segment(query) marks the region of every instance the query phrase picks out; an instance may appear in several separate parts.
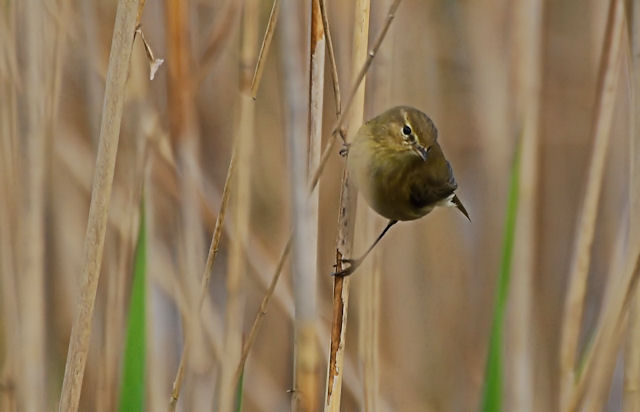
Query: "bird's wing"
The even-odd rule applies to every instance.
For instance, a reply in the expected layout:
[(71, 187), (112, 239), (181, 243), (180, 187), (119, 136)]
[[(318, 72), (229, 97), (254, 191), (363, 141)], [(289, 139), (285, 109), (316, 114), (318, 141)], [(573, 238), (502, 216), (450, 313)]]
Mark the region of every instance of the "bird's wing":
[(450, 167), (447, 163), (449, 173), (443, 178), (431, 178), (424, 180), (417, 180), (410, 185), (409, 198), (412, 205), (417, 208), (422, 208), (430, 205), (434, 205), (438, 202), (447, 198), (457, 189), (457, 184)]

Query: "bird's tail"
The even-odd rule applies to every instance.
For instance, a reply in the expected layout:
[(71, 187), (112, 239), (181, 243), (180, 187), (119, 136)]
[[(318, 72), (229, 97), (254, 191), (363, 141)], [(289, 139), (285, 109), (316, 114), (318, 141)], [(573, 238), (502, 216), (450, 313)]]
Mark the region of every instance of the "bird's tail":
[(458, 209), (459, 209), (462, 214), (470, 221), (472, 221), (471, 220), (468, 213), (466, 209), (460, 200), (457, 196), (458, 195), (454, 195), (450, 202)]

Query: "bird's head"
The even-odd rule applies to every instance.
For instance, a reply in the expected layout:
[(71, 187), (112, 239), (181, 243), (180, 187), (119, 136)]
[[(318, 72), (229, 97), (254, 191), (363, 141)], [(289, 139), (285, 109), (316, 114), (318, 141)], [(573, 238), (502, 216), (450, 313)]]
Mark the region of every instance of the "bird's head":
[(431, 149), (437, 145), (437, 130), (432, 120), (424, 113), (414, 108), (406, 106), (397, 106), (383, 113), (370, 121), (374, 136), (385, 140), (377, 142), (398, 153), (404, 153), (419, 157), (423, 162), (428, 160)]

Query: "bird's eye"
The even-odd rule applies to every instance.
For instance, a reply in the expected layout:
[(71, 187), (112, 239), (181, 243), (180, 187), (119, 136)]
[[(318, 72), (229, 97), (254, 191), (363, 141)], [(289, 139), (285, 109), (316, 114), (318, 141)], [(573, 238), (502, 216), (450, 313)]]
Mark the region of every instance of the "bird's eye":
[(402, 129), (402, 133), (406, 136), (410, 136), (412, 132), (412, 130), (409, 125), (405, 125)]

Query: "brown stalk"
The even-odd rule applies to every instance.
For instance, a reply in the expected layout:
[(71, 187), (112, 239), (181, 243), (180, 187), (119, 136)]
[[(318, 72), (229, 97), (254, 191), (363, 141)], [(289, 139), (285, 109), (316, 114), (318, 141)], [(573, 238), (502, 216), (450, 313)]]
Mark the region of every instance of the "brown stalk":
[[(344, 371), (344, 361), (346, 332), (350, 285), (350, 277), (335, 277), (333, 287), (333, 312), (331, 332), (330, 354), (327, 369), (327, 379), (324, 411), (339, 411), (341, 402), (342, 382)], [(342, 257), (351, 256), (354, 236), (355, 218), (357, 203), (357, 194), (351, 187), (348, 169), (344, 169), (342, 181), (342, 188), (339, 208), (336, 262), (336, 272), (342, 271)], [(352, 69), (358, 68), (363, 64), (370, 64), (372, 54), (367, 55), (367, 49), (369, 29), (370, 5), (369, 0), (357, 0), (355, 8), (354, 35), (353, 40)], [(353, 136), (362, 122), (364, 115), (364, 98), (365, 86), (355, 89), (344, 107), (347, 112), (352, 101), (354, 106), (347, 121), (348, 127), (348, 135)], [(358, 72), (353, 71), (354, 84), (360, 84), (360, 78), (364, 78), (363, 69)], [(389, 25), (385, 25), (382, 32), (386, 34)], [(339, 120), (344, 117), (342, 112)], [(399, 3), (395, 2), (392, 7)]]
[(322, 20), (323, 30), (326, 37), (326, 43), (328, 54), (331, 70), (331, 75), (336, 107), (336, 117), (339, 117), (342, 110), (341, 103), (341, 96), (338, 78), (337, 67), (335, 59), (335, 56), (329, 23), (324, 0), (319, 0), (318, 3)]
[(251, 66), (256, 59), (258, 4), (256, 0), (245, 1), (242, 28), (243, 32), (241, 49), (240, 98), (240, 121), (238, 133), (235, 137), (237, 154), (237, 170), (233, 184), (234, 190), (232, 217), (234, 232), (231, 240), (227, 278), (227, 297), (225, 317), (225, 337), (221, 375), (218, 387), (219, 410), (223, 412), (232, 411), (235, 403), (236, 383), (234, 375), (241, 357), (243, 322), (245, 298), (243, 285), (246, 269), (245, 246), (249, 237), (249, 227), (251, 194), (250, 185), (252, 146), (255, 129), (255, 105), (250, 93)]
[[(640, 0), (631, 0), (630, 5), (630, 16), (628, 20), (630, 25), (631, 83), (632, 106), (631, 111), (631, 131), (629, 151), (630, 157), (629, 195), (630, 201), (629, 226), (629, 244), (635, 244), (640, 236), (640, 176), (640, 40)], [(629, 331), (625, 353), (624, 383), (623, 402), (624, 412), (632, 412), (640, 410), (640, 293), (636, 289), (629, 317)]]
[(89, 345), (93, 312), (99, 277), (116, 156), (125, 95), (125, 88), (134, 36), (139, 2), (135, 0), (120, 0), (117, 8), (105, 90), (105, 96), (94, 179), (85, 242), (82, 275), (82, 284), (79, 305), (72, 329), (59, 407), (61, 411), (76, 411), (78, 407)]
[(22, 193), (22, 205), (19, 211), (22, 246), (18, 249), (19, 263), (18, 268), (21, 274), (18, 278), (20, 325), (20, 348), (22, 376), (23, 380), (19, 388), (20, 408), (29, 411), (45, 410), (46, 401), (44, 392), (46, 379), (45, 338), (45, 295), (44, 272), (45, 230), (44, 224), (45, 202), (45, 176), (47, 133), (47, 101), (52, 96), (48, 95), (52, 72), (44, 70), (45, 66), (52, 63), (52, 57), (48, 49), (53, 46), (51, 36), (52, 25), (47, 19), (45, 8), (42, 3), (35, 1), (26, 4), (26, 30), (25, 34), (26, 52), (25, 102), (28, 109), (26, 120), (26, 134), (24, 142), (24, 162), (20, 169), (24, 189)]
[(3, 334), (6, 338), (4, 344), (4, 362), (0, 370), (0, 409), (10, 412), (18, 410), (17, 385), (22, 384), (24, 378), (20, 372), (20, 357), (21, 349), (19, 336), (15, 332), (19, 330), (20, 324), (18, 307), (16, 270), (17, 266), (17, 251), (14, 245), (20, 241), (19, 233), (15, 218), (20, 208), (16, 200), (21, 198), (18, 167), (16, 161), (19, 157), (18, 146), (19, 136), (17, 124), (17, 70), (14, 65), (17, 51), (15, 30), (16, 15), (15, 4), (8, 4), (6, 10), (6, 14), (0, 23), (0, 58), (0, 98), (4, 103), (0, 109), (0, 286), (2, 305)]
[(598, 78), (597, 95), (592, 131), (593, 139), (593, 148), (588, 173), (587, 186), (576, 230), (575, 243), (568, 282), (568, 289), (564, 310), (560, 352), (560, 409), (566, 411), (573, 396), (576, 361), (588, 270), (590, 261), (596, 217), (604, 167), (604, 162), (609, 141), (611, 124), (620, 64), (620, 55), (624, 17), (624, 3), (620, 0), (611, 0)]
[(272, 6), (263, 40), (261, 45), (250, 88), (251, 97), (255, 100), (257, 96), (259, 85), (261, 81), (265, 63), (270, 47), (277, 22), (279, 13), (279, 6), (280, 0), (274, 0)]
[[(331, 346), (327, 368), (327, 386), (325, 396), (325, 411), (339, 411), (342, 394), (342, 379), (344, 375), (344, 355), (346, 346), (345, 341), (347, 330), (347, 316), (349, 304), (349, 285), (352, 278), (336, 276), (333, 281), (333, 316), (331, 324)], [(355, 214), (357, 203), (357, 193), (353, 191), (349, 181), (349, 171), (345, 168), (342, 178), (342, 189), (338, 217), (338, 232), (336, 260), (336, 272), (342, 271), (342, 257), (351, 256), (355, 223)], [(364, 64), (366, 68), (370, 64), (372, 53), (367, 56), (367, 45), (369, 34), (369, 0), (357, 0), (355, 8), (355, 17), (353, 37), (353, 44), (352, 67), (354, 69)], [(359, 128), (364, 116), (364, 95), (365, 87), (354, 89), (345, 106), (345, 111), (349, 110), (349, 106), (353, 102), (353, 109), (350, 114), (348, 122), (348, 135), (352, 136)], [(364, 77), (364, 70), (358, 72), (353, 71), (354, 84), (359, 84)], [(386, 34), (389, 26), (384, 25), (382, 32)], [(344, 117), (342, 112), (337, 121)], [(392, 7), (399, 3), (395, 1)]]

